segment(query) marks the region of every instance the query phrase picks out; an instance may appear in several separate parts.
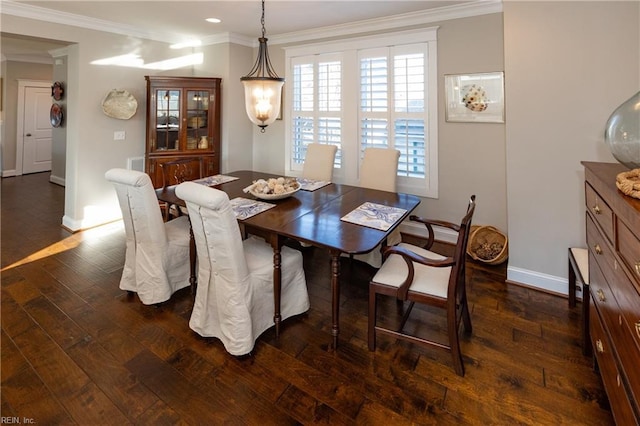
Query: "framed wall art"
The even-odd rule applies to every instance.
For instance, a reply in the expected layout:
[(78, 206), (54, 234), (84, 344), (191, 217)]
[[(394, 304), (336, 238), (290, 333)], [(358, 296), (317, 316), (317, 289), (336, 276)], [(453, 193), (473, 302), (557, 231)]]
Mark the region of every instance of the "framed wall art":
[(445, 122), (504, 123), (504, 72), (489, 72), (485, 73), (445, 75)]

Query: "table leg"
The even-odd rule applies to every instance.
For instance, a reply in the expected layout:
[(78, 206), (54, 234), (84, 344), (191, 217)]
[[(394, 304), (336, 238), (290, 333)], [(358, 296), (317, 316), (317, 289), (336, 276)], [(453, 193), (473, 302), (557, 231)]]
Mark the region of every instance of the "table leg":
[(271, 235), (269, 239), (274, 253), (273, 257), (274, 267), (273, 273), (274, 295), (274, 318), (276, 337), (279, 337), (279, 332), (281, 320), (281, 255), (282, 239), (277, 235)]
[(337, 349), (338, 344), (339, 326), (339, 316), (340, 294), (340, 251), (330, 251), (331, 263), (331, 275), (332, 297), (332, 328), (333, 344), (332, 348), (333, 350)]

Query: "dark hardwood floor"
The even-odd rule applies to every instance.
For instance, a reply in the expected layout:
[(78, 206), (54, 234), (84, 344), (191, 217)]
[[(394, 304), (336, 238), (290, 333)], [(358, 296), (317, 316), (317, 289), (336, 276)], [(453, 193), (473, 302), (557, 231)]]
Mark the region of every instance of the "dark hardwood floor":
[[(423, 349), (381, 335), (376, 353), (368, 351), (366, 337), (368, 280), (373, 271), (358, 262), (343, 261), (340, 348), (335, 352), (326, 351), (332, 335), (328, 253), (312, 248), (303, 250), (311, 305), (309, 313), (285, 321), (278, 340), (271, 328), (259, 338), (252, 356), (236, 358), (227, 354), (217, 339), (202, 339), (187, 327), (192, 300), (188, 288), (177, 293), (161, 307), (146, 306), (117, 288), (124, 259), (124, 231), (120, 222), (73, 234), (61, 229), (64, 189), (48, 182), (48, 173), (1, 179), (1, 231), (1, 415), (39, 424), (116, 425), (306, 424), (569, 425), (607, 425), (614, 424), (599, 375), (592, 370), (592, 361), (581, 354), (579, 324), (580, 306), (570, 309), (565, 299), (505, 283), (505, 265), (490, 267), (469, 262), (468, 289), (474, 333), (461, 341), (467, 375), (463, 378), (454, 373), (448, 352)], [(444, 330), (443, 320), (433, 310), (417, 309), (412, 315), (423, 323), (410, 325), (424, 333)], [(395, 303), (385, 303), (383, 315), (390, 318), (395, 311)]]

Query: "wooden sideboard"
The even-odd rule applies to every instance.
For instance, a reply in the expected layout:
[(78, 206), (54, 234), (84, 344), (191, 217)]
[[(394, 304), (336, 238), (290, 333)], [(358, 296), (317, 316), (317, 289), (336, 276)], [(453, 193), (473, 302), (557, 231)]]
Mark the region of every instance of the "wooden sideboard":
[(617, 163), (582, 162), (585, 169), (586, 232), (589, 251), (589, 267), (591, 302), (589, 314), (589, 332), (595, 358), (595, 365), (599, 369), (616, 423), (620, 425), (640, 425), (640, 200), (622, 194), (615, 186), (617, 174), (628, 169)]

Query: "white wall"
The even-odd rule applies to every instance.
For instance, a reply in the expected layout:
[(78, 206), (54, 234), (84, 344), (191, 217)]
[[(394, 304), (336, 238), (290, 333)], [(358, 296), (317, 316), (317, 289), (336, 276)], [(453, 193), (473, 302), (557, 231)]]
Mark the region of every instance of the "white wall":
[[(4, 32), (70, 42), (67, 54), (67, 82), (66, 93), (67, 105), (65, 128), (67, 134), (65, 210), (63, 225), (73, 231), (97, 225), (119, 218), (121, 214), (112, 187), (104, 178), (104, 172), (113, 167), (127, 167), (127, 158), (144, 156), (145, 132), (146, 96), (145, 75), (161, 73), (153, 70), (118, 66), (102, 66), (90, 64), (95, 60), (133, 53), (139, 54), (148, 63), (193, 53), (189, 50), (178, 51), (172, 50), (166, 44), (113, 34), (6, 15), (2, 15), (2, 28)], [(247, 154), (251, 149), (251, 122), (239, 119), (230, 119), (222, 141), (223, 163), (231, 167), (252, 168), (251, 157)], [(166, 75), (223, 77), (223, 95), (233, 99), (238, 95), (233, 93), (234, 85), (227, 83), (228, 77), (225, 72), (236, 71), (229, 67), (228, 47), (210, 46), (200, 50), (204, 53), (204, 64), (162, 72)], [(101, 112), (101, 101), (111, 89), (126, 89), (138, 100), (138, 111), (130, 120), (120, 120), (108, 117)], [(126, 131), (126, 140), (113, 141), (114, 131)], [(239, 118), (237, 111), (226, 109), (223, 96), (223, 114)], [(236, 143), (229, 148), (230, 141), (224, 138), (234, 134), (242, 135)], [(244, 65), (244, 55), (251, 57), (251, 48), (238, 54), (240, 63)]]
[[(602, 131), (609, 114), (639, 88), (639, 2), (505, 2), (504, 13), (439, 22), (439, 41), (439, 83), (447, 73), (498, 71), (504, 65), (506, 90), (506, 124), (444, 123), (444, 95), (439, 93), (440, 135), (440, 199), (424, 199), (417, 214), (457, 221), (470, 193), (477, 192), (479, 204), (475, 223), (492, 224), (508, 231), (510, 242), (509, 279), (553, 291), (566, 292), (566, 247), (584, 244), (584, 208), (581, 160), (614, 161), (602, 141)], [(69, 48), (68, 78), (67, 183), (64, 224), (75, 230), (95, 224), (91, 212), (109, 213), (102, 220), (120, 215), (112, 188), (104, 180), (104, 172), (111, 167), (126, 167), (126, 158), (144, 153), (145, 74), (150, 72), (132, 68), (92, 66), (90, 60), (137, 51), (149, 62), (176, 55), (164, 44), (3, 15), (2, 31), (78, 43)], [(203, 49), (206, 65), (167, 72), (171, 75), (206, 75), (223, 77), (223, 172), (246, 167), (279, 174), (284, 168), (284, 122), (277, 121), (263, 134), (244, 117), (240, 77), (248, 72), (255, 58), (255, 50), (233, 44)], [(139, 101), (139, 112), (129, 121), (116, 120), (103, 115), (99, 107), (102, 97), (113, 88), (128, 89)], [(285, 53), (275, 45), (269, 45), (271, 57), (277, 71), (283, 75)], [(113, 131), (126, 130), (126, 141), (113, 141)]]
[(504, 28), (507, 120), (506, 125), (507, 144), (506, 151), (508, 213), (510, 245), (508, 279), (557, 292), (566, 293), (567, 246), (585, 246), (583, 169), (580, 160), (615, 162), (603, 141), (604, 126), (613, 110), (640, 89), (640, 3), (607, 1), (593, 2), (529, 2), (509, 1), (504, 4)]

